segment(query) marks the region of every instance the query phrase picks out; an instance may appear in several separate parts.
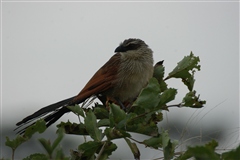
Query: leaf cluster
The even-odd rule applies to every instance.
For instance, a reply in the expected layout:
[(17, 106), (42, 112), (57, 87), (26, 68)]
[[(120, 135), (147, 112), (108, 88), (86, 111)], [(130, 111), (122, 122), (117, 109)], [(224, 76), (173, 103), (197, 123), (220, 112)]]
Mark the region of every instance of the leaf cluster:
[[(187, 151), (181, 154), (175, 153), (175, 149), (178, 143), (176, 140), (171, 140), (168, 134), (168, 131), (163, 129), (159, 130), (157, 124), (163, 120), (163, 110), (168, 110), (169, 107), (183, 107), (201, 108), (206, 102), (200, 99), (195, 90), (193, 90), (195, 81), (194, 76), (195, 72), (200, 70), (199, 58), (190, 53), (190, 55), (183, 58), (165, 79), (165, 69), (163, 65), (163, 61), (158, 62), (154, 68), (154, 73), (153, 77), (145, 88), (141, 92), (138, 97), (132, 105), (124, 110), (115, 104), (111, 104), (107, 107), (100, 104), (96, 104), (91, 108), (83, 108), (78, 105), (72, 106), (68, 106), (69, 109), (83, 120), (78, 123), (69, 122), (61, 122), (58, 126), (58, 137), (52, 144), (49, 140), (39, 139), (39, 141), (47, 152), (47, 154), (34, 154), (24, 159), (70, 159), (79, 160), (84, 159), (95, 160), (105, 160), (117, 149), (117, 145), (112, 141), (116, 139), (121, 139), (125, 141), (133, 155), (134, 159), (140, 159), (140, 152), (137, 145), (143, 145), (163, 152), (164, 159), (174, 159), (181, 160), (193, 157), (197, 159), (215, 159), (220, 158), (225, 159), (229, 157), (232, 158), (239, 152), (239, 146), (236, 150), (220, 155), (215, 152), (217, 144), (215, 141), (210, 142), (204, 146), (189, 147)], [(59, 145), (63, 137), (64, 133), (82, 136), (88, 136), (92, 139), (79, 145), (76, 150), (71, 150), (71, 157), (65, 157)], [(13, 151), (13, 158), (14, 156), (14, 152), (18, 146), (28, 140), (36, 132), (42, 133), (46, 128), (44, 120), (39, 120), (38, 122), (27, 129), (23, 136), (18, 135), (15, 140), (10, 140), (7, 136), (6, 146), (10, 147)], [(168, 104), (173, 100), (174, 100), (177, 93), (177, 89), (167, 86), (167, 79), (174, 78), (181, 79), (184, 85), (188, 88), (189, 92), (184, 96), (179, 104)], [(136, 140), (131, 134), (132, 132), (149, 136), (148, 138), (143, 140)]]

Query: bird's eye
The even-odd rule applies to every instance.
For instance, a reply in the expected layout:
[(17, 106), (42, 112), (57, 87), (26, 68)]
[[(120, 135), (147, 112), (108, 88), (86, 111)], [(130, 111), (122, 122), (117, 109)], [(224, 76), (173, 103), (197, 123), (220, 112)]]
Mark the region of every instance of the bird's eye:
[(134, 50), (138, 48), (139, 46), (139, 45), (132, 43), (131, 43), (126, 46), (127, 50)]

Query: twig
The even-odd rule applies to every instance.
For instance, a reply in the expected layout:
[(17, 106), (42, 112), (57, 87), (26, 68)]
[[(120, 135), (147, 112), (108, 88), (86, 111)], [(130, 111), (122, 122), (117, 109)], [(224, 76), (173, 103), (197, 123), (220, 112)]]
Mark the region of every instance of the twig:
[(12, 149), (12, 160), (14, 160), (15, 149)]
[(105, 145), (106, 145), (106, 141), (105, 141), (96, 159), (97, 160), (99, 160), (102, 153), (103, 153)]
[(127, 137), (130, 139), (140, 144), (144, 144), (144, 143), (136, 140), (130, 137)]
[(180, 107), (178, 108), (182, 107), (182, 103), (180, 103), (178, 104), (170, 105), (166, 106), (166, 108), (175, 107)]

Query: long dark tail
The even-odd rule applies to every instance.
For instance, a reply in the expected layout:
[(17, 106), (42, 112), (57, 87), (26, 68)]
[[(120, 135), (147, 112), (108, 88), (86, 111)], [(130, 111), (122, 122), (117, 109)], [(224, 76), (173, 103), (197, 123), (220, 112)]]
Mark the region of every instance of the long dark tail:
[(36, 119), (41, 117), (45, 117), (43, 118), (46, 122), (46, 126), (48, 127), (55, 122), (64, 114), (70, 111), (66, 106), (73, 105), (74, 105), (73, 102), (74, 97), (72, 97), (61, 101), (47, 106), (43, 108), (42, 108), (34, 113), (28, 116), (21, 121), (16, 124), (18, 127), (14, 130), (16, 130), (24, 125), (31, 123), (29, 122), (33, 122), (33, 123), (18, 131), (18, 133), (22, 134), (23, 133), (25, 132), (26, 128), (34, 124)]

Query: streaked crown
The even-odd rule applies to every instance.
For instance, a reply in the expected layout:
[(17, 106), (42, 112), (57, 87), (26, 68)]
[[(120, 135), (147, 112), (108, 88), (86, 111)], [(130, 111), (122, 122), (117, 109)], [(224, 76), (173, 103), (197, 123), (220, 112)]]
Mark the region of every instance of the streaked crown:
[(125, 52), (131, 50), (136, 50), (142, 47), (143, 47), (147, 48), (148, 46), (144, 41), (140, 39), (131, 38), (129, 39), (124, 40), (121, 44), (120, 42), (120, 44), (115, 50), (115, 52)]

